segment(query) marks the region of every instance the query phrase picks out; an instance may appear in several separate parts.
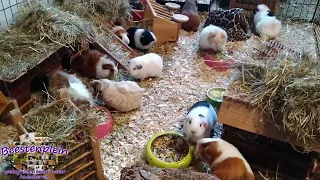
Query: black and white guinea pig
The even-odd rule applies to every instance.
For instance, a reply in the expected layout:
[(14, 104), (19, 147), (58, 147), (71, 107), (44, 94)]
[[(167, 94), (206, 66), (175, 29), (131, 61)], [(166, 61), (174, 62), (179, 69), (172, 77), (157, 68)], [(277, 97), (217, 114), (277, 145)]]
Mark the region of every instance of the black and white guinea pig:
[(206, 138), (210, 137), (210, 133), (212, 128), (216, 125), (217, 117), (217, 116), (216, 112), (211, 104), (205, 101), (199, 101), (196, 103), (190, 108), (183, 125), (183, 133), (186, 138), (192, 142), (196, 142), (200, 139), (202, 138)]
[(148, 51), (157, 40), (155, 36), (151, 30), (143, 29), (135, 27), (130, 27), (127, 31), (129, 39), (129, 46), (136, 49), (143, 51)]

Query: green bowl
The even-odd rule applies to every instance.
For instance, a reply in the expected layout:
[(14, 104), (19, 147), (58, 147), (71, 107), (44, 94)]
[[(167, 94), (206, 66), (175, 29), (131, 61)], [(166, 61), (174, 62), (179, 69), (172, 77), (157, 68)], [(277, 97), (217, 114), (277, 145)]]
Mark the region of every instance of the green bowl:
[(222, 102), (222, 98), (220, 99), (216, 99), (209, 96), (210, 92), (213, 91), (221, 91), (226, 92), (227, 89), (222, 87), (214, 87), (210, 88), (207, 92), (206, 97), (206, 101), (210, 103), (210, 104), (218, 109), (220, 108)]
[(176, 132), (160, 132), (151, 137), (147, 143), (146, 150), (146, 155), (148, 163), (152, 166), (154, 166), (160, 168), (185, 168), (189, 167), (191, 163), (194, 150), (194, 146), (192, 146), (187, 142), (189, 146), (189, 150), (187, 155), (181, 160), (177, 162), (166, 162), (159, 159), (154, 156), (151, 149), (152, 143), (156, 138), (165, 135), (175, 135), (180, 137), (184, 137), (183, 136)]

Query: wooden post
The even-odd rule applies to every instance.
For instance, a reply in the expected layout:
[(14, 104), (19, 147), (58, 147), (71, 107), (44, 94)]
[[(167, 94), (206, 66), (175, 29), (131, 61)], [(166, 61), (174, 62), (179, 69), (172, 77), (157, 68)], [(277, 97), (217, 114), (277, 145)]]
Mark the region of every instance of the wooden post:
[(90, 128), (91, 144), (91, 145), (93, 149), (93, 156), (95, 164), (96, 171), (96, 175), (98, 179), (99, 180), (104, 180), (104, 175), (102, 166), (101, 162), (100, 147), (100, 143), (97, 137), (96, 125), (95, 127), (95, 125)]

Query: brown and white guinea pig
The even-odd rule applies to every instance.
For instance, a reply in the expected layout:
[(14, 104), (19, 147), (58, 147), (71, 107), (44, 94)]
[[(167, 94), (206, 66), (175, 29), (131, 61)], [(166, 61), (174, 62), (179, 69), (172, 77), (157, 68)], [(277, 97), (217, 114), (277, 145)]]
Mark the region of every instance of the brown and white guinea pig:
[(217, 120), (217, 116), (216, 112), (211, 104), (205, 101), (198, 101), (197, 103), (193, 104), (193, 105), (189, 110), (185, 119), (183, 126), (183, 132), (184, 136), (186, 136), (188, 140), (195, 143), (198, 140), (205, 137), (210, 137), (210, 133), (212, 129), (215, 125)]
[(220, 52), (225, 50), (226, 48), (227, 41), (228, 37), (227, 32), (223, 29), (217, 26), (211, 25), (209, 25), (202, 30), (200, 34), (199, 47), (200, 50), (212, 50), (216, 52)]
[(127, 31), (130, 43), (128, 45), (131, 47), (145, 52), (151, 48), (152, 46), (157, 40), (155, 36), (151, 30), (143, 29), (135, 27), (130, 27)]
[(61, 70), (60, 70), (48, 75), (44, 73), (37, 75), (31, 83), (31, 90), (32, 92), (36, 91), (40, 91), (45, 92), (48, 90), (48, 92), (52, 97), (57, 98), (59, 97), (59, 93), (58, 90), (64, 88), (66, 88), (68, 94), (72, 102), (74, 102), (77, 106), (82, 107), (86, 107), (90, 108), (94, 105), (94, 101), (91, 93), (83, 83), (83, 82), (74, 75), (68, 73)]
[(180, 14), (187, 15), (185, 16), (189, 17), (189, 21), (181, 24), (181, 28), (188, 32), (192, 31), (197, 32), (201, 21), (198, 13), (198, 9), (196, 4), (197, 4), (196, 0), (187, 0), (187, 1), (183, 7), (182, 9), (182, 13)]
[(254, 180), (255, 178), (252, 170), (249, 164), (243, 156), (235, 146), (224, 140), (219, 138), (205, 138), (198, 140), (196, 146), (196, 150), (205, 161), (210, 165), (211, 169), (211, 173), (215, 175), (222, 180)]
[(74, 71), (79, 73), (89, 78), (98, 78), (96, 79), (110, 78), (114, 75), (118, 73), (118, 69), (115, 61), (111, 59), (106, 55), (97, 50), (83, 50), (77, 54), (73, 55), (70, 60), (71, 62), (71, 71)]
[(254, 13), (254, 23), (256, 32), (258, 33), (262, 40), (266, 40), (278, 37), (281, 31), (282, 26), (281, 21), (277, 19), (267, 5), (263, 4), (259, 4), (255, 10)]
[(117, 35), (124, 43), (128, 45), (130, 41), (128, 37), (128, 34), (126, 30), (121, 26), (115, 26), (111, 28), (111, 31)]
[(163, 68), (163, 61), (161, 57), (157, 54), (153, 53), (149, 53), (144, 55), (136, 57), (130, 60), (129, 59), (129, 64), (128, 71), (131, 76), (135, 79), (141, 80), (141, 81), (149, 77), (156, 77), (160, 78), (162, 74)]
[(145, 88), (141, 88), (136, 82), (130, 81), (123, 81), (117, 82), (106, 79), (102, 79), (98, 80), (92, 80), (91, 85), (96, 87), (102, 93), (105, 104), (116, 109), (117, 110), (121, 112), (128, 112), (135, 109), (140, 109), (142, 106), (142, 98), (143, 94), (146, 90)]

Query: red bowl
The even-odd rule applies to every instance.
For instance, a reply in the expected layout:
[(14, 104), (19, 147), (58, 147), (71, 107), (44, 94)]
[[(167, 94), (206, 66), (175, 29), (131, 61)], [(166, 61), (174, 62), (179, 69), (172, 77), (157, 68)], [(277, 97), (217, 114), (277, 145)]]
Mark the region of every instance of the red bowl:
[(132, 16), (130, 20), (134, 22), (138, 22), (143, 20), (144, 15), (144, 11), (143, 10), (139, 10), (133, 9), (131, 12), (131, 16)]
[[(215, 69), (219, 71), (225, 71), (234, 67), (235, 62), (234, 59), (231, 58), (225, 61), (219, 61), (214, 58), (214, 57), (209, 54), (209, 52), (204, 56), (204, 60), (207, 66), (208, 65), (210, 67)], [(231, 55), (232, 53), (232, 51), (228, 50), (227, 50)]]
[(101, 124), (96, 127), (97, 129), (97, 136), (99, 140), (103, 139), (105, 137), (110, 134), (111, 131), (113, 127), (113, 119), (111, 113), (107, 110), (108, 109), (102, 106), (96, 106), (96, 108), (101, 109), (106, 111), (109, 117), (108, 122), (107, 122), (103, 124)]

